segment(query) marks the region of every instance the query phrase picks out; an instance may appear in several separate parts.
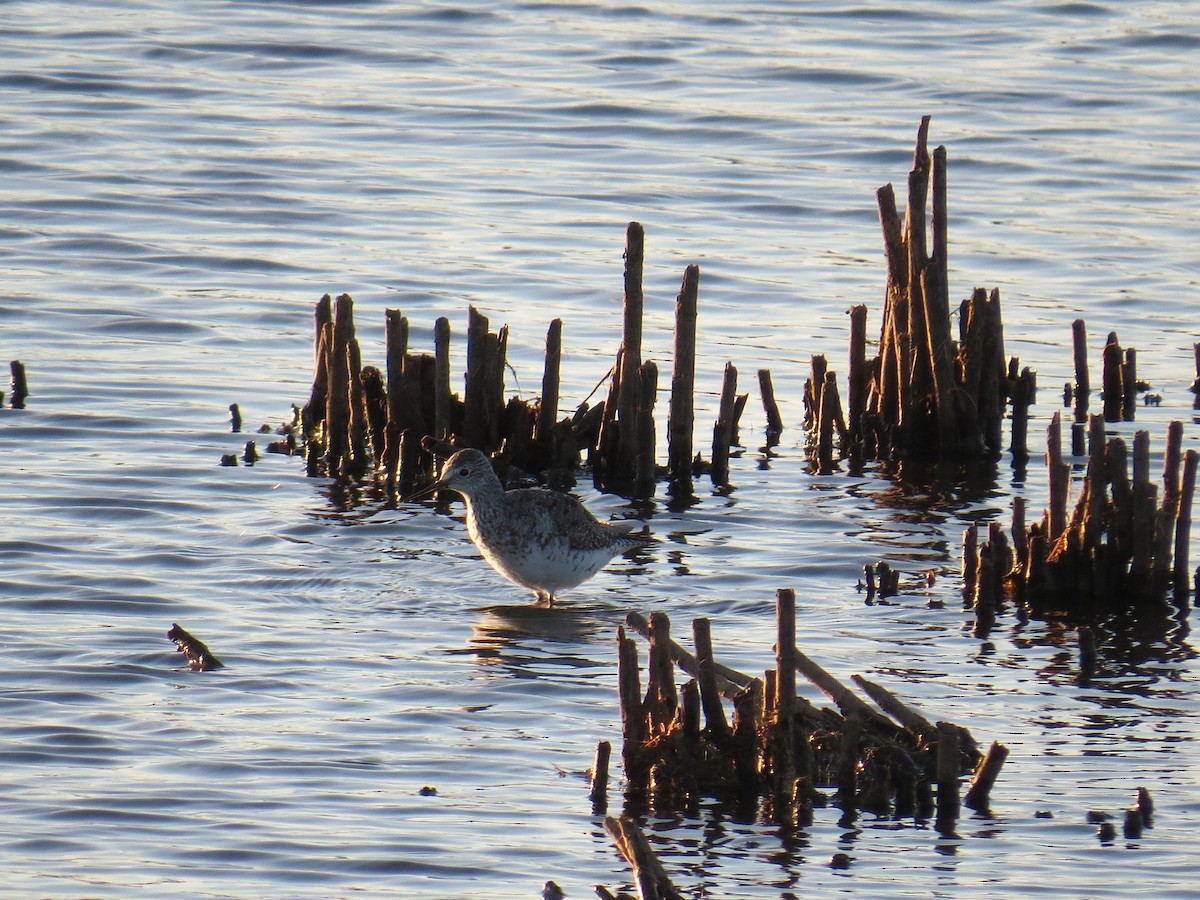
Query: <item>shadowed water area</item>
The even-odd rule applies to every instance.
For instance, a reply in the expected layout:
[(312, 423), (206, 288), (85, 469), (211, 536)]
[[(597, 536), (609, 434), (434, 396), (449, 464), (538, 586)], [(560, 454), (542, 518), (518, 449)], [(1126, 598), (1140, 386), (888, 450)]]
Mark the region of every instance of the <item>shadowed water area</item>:
[[(1070, 322), (1086, 318), (1094, 387), (1104, 335), (1114, 329), (1161, 401), (1110, 432), (1150, 431), (1156, 480), (1169, 421), (1185, 422), (1184, 450), (1198, 447), (1192, 409), (1196, 324), (1200, 15), (1185, 4), (1130, 2), (604, 4), (148, 3), (0, 5), (0, 358), (25, 362), (31, 391), (25, 410), (0, 409), (0, 869), (12, 896), (535, 898), (552, 879), (572, 898), (629, 885), (629, 872), (590, 806), (586, 773), (598, 740), (620, 741), (614, 635), (628, 610), (667, 612), (684, 640), (692, 617), (709, 617), (718, 660), (753, 675), (773, 665), (775, 590), (795, 589), (799, 647), (844, 681), (861, 671), (922, 709), (1011, 748), (987, 816), (966, 811), (952, 835), (924, 821), (817, 809), (814, 824), (793, 833), (707, 801), (687, 815), (649, 815), (645, 828), (677, 885), (691, 897), (1054, 897), (1197, 896), (1194, 857), (1200, 810), (1195, 652), (1186, 612), (1101, 630), (1098, 677), (1078, 685), (1075, 632), (1065, 624), (1004, 616), (982, 641), (962, 608), (957, 554), (968, 523), (1008, 520), (1012, 498), (1025, 497), (1031, 520), (1047, 505), (1043, 436), (1072, 371)], [(733, 360), (750, 395), (726, 492), (697, 480), (698, 503), (681, 510), (598, 492), (583, 477), (575, 492), (599, 518), (641, 518), (657, 542), (616, 562), (547, 610), (491, 571), (466, 538), (461, 507), (389, 506), (374, 492), (305, 477), (303, 460), (267, 453), (253, 466), (217, 464), (307, 398), (312, 375), (312, 303), (325, 292), (353, 294), (364, 362), (382, 365), (384, 308), (400, 308), (412, 323), (411, 347), (429, 350), (437, 316), (452, 320), (454, 390), (461, 391), (468, 303), (509, 329), (507, 388), (528, 397), (539, 392), (546, 325), (564, 319), (562, 409), (577, 406), (608, 371), (620, 341), (623, 229), (633, 219), (647, 228), (645, 354), (669, 374), (673, 304), (685, 265), (700, 265), (697, 439), (705, 455), (724, 363)], [(869, 336), (878, 336), (885, 275), (874, 190), (889, 181), (903, 197), (917, 122), (930, 113), (930, 142), (948, 147), (951, 297), (997, 286), (1003, 295), (1006, 351), (1040, 373), (1026, 469), (1005, 457), (967, 469), (812, 472), (804, 454), (802, 388), (814, 352), (844, 376), (849, 306), (870, 305)], [(1136, 840), (1099, 841), (1089, 810), (1120, 817), (1140, 784), (1155, 797), (1155, 825)], [(869, 607), (855, 587), (865, 564), (882, 558), (904, 573), (902, 595)], [(206, 641), (227, 667), (191, 673), (164, 634), (176, 621)], [(768, 452), (753, 373), (770, 367), (787, 429)], [(243, 433), (229, 431), (229, 403), (247, 419)], [(665, 459), (665, 396), (660, 399), (659, 457)]]

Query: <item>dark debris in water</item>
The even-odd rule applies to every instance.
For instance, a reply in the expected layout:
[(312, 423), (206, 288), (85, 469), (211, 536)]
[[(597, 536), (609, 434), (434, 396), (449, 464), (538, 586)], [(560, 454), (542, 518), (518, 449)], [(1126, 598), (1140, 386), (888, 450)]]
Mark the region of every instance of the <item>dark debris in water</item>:
[(207, 671), (225, 667), (224, 663), (212, 653), (204, 643), (175, 623), (166, 634), (176, 645), (178, 651), (184, 654), (187, 659), (189, 668), (195, 671)]

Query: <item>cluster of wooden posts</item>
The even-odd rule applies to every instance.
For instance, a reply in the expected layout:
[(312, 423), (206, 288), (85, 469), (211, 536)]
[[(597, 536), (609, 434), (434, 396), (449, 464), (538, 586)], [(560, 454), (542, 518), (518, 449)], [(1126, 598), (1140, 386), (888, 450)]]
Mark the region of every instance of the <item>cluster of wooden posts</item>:
[[(1013, 455), (1024, 455), (1024, 421), (1036, 391), (1036, 374), (1013, 357), (1006, 366), (999, 290), (978, 288), (959, 307), (959, 335), (953, 340), (947, 265), (946, 148), (928, 149), (929, 116), (921, 119), (908, 186), (908, 198), (904, 218), (899, 215), (891, 183), (879, 189), (876, 196), (885, 250), (887, 282), (878, 354), (867, 360), (867, 307), (859, 305), (850, 309), (850, 349), (848, 365), (848, 402), (845, 416), (835, 375), (824, 356), (815, 356), (805, 390), (805, 421), (815, 470), (828, 473), (838, 458), (885, 460), (897, 458), (972, 459), (1001, 453), (1006, 402), (1013, 404)], [(931, 211), (927, 237), (927, 203)]]
[[(960, 811), (960, 779), (964, 772), (976, 773), (963, 803), (982, 810), (1008, 751), (998, 743), (983, 757), (967, 729), (949, 722), (931, 722), (885, 688), (856, 675), (854, 680), (876, 705), (867, 702), (805, 655), (795, 644), (795, 592), (786, 588), (776, 593), (777, 640), (775, 666), (759, 679), (735, 671), (715, 661), (708, 620), (693, 621), (694, 655), (671, 639), (669, 618), (655, 612), (648, 621), (632, 613), (625, 626), (649, 640), (646, 690), (642, 690), (636, 644), (623, 627), (618, 634), (618, 671), (626, 809), (667, 814), (696, 807), (703, 797), (715, 797), (788, 828), (811, 824), (814, 807), (826, 804), (818, 785), (834, 785), (843, 822), (853, 821), (859, 811), (936, 819), (939, 829), (952, 830)], [(593, 770), (592, 799), (598, 813), (605, 811), (609, 748), (601, 744)], [(798, 672), (834, 702), (834, 707), (818, 707), (796, 693)], [(679, 689), (675, 681), (676, 665), (690, 677)], [(726, 702), (732, 705), (732, 722), (726, 713)]]
[[(434, 328), (434, 354), (409, 352), (409, 322), (397, 309), (386, 310), (386, 371), (364, 365), (355, 330), (351, 296), (322, 297), (315, 307), (315, 360), (312, 390), (297, 422), (310, 475), (359, 478), (379, 475), (389, 496), (402, 495), (432, 477), (435, 459), (462, 447), (475, 447), (491, 455), (502, 469), (509, 467), (541, 476), (552, 486), (572, 485), (584, 451), (596, 484), (634, 498), (652, 497), (663, 474), (673, 495), (691, 496), (694, 476), (707, 473), (718, 487), (728, 483), (730, 451), (737, 443), (738, 423), (749, 395), (737, 395), (737, 369), (727, 364), (714, 430), (710, 461), (705, 462), (694, 448), (696, 330), (699, 268), (687, 266), (675, 306), (674, 354), (667, 428), (668, 462), (665, 471), (657, 466), (655, 409), (659, 377), (656, 363), (642, 358), (644, 230), (637, 222), (628, 224), (626, 238), (622, 342), (614, 365), (599, 381), (609, 383), (606, 397), (590, 407), (585, 399), (570, 415), (560, 417), (559, 398), (562, 322), (556, 318), (548, 327), (541, 395), (535, 401), (505, 396), (507, 325), (492, 333), (488, 319), (471, 307), (467, 326), (465, 388), (461, 398), (450, 389), (450, 321), (439, 317)], [(771, 434), (783, 429), (768, 370), (758, 373)], [(293, 436), (272, 446), (273, 450), (297, 453), (301, 442)]]
[(991, 523), (981, 545), (979, 526), (973, 525), (965, 532), (963, 559), (964, 596), (976, 612), (976, 633), (987, 633), (1007, 597), (1020, 609), (1040, 616), (1061, 612), (1088, 623), (1102, 617), (1160, 606), (1167, 593), (1172, 591), (1177, 601), (1185, 604), (1194, 579), (1189, 570), (1189, 547), (1193, 499), (1200, 453), (1191, 449), (1182, 454), (1183, 426), (1177, 421), (1169, 425), (1161, 492), (1151, 476), (1149, 432), (1134, 433), (1131, 472), (1128, 446), (1119, 435), (1106, 439), (1104, 417), (1094, 414), (1089, 421), (1086, 472), (1073, 508), (1068, 514), (1069, 461), (1064, 461), (1061, 418), (1057, 411), (1048, 430), (1047, 457), (1050, 503), (1039, 521), (1026, 526), (1024, 498), (1014, 498), (1011, 545), (1000, 523)]

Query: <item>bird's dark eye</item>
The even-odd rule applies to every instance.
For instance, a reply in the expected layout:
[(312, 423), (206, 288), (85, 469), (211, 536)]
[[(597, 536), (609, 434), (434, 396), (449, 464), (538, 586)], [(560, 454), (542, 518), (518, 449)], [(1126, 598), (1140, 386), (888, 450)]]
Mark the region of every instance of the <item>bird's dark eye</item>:
[(470, 473), (469, 467), (463, 467), (459, 469), (458, 474), (462, 477), (467, 477)]

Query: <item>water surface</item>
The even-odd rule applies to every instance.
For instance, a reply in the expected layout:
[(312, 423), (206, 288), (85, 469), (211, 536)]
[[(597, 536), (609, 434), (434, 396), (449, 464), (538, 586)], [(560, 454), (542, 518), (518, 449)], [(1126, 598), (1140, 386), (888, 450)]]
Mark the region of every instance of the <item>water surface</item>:
[[(1086, 317), (1095, 365), (1104, 335), (1115, 328), (1164, 404), (1137, 413), (1159, 453), (1169, 420), (1191, 422), (1196, 265), (1198, 16), (1186, 5), (1152, 2), (588, 4), (199, 3), (5, 4), (0, 19), (8, 63), (0, 77), (0, 352), (27, 365), (32, 393), (25, 411), (0, 411), (0, 544), (3, 868), (13, 896), (533, 897), (552, 878), (573, 898), (629, 879), (590, 805), (584, 774), (598, 740), (619, 741), (613, 633), (628, 609), (667, 611), (682, 636), (693, 616), (709, 616), (722, 661), (751, 673), (770, 666), (774, 590), (795, 588), (801, 648), (844, 680), (857, 671), (884, 682), (924, 710), (1012, 748), (988, 816), (966, 815), (952, 837), (921, 821), (864, 818), (845, 828), (832, 808), (794, 837), (715, 807), (647, 822), (663, 860), (686, 892), (710, 897), (873, 896), (1119, 897), (1135, 882), (1148, 894), (1195, 897), (1193, 836), (1199, 816), (1194, 652), (1185, 625), (1102, 635), (1102, 675), (1088, 688), (1074, 684), (1074, 636), (1057, 625), (1004, 619), (987, 641), (973, 639), (954, 573), (964, 523), (1006, 517), (1013, 495), (1045, 506), (1037, 447), (1070, 369), (1070, 321)], [(734, 360), (750, 398), (728, 495), (698, 483), (699, 504), (681, 512), (579, 489), (597, 514), (645, 517), (660, 545), (611, 567), (552, 611), (538, 610), (479, 561), (456, 517), (359, 498), (304, 474), (300, 461), (269, 454), (253, 467), (216, 465), (308, 396), (312, 303), (325, 291), (353, 293), (366, 361), (381, 362), (384, 308), (402, 308), (424, 349), (441, 314), (464, 331), (468, 303), (509, 327), (510, 390), (537, 392), (547, 323), (564, 318), (564, 406), (578, 404), (604, 375), (618, 346), (624, 225), (634, 219), (647, 228), (645, 352), (669, 372), (672, 306), (686, 264), (701, 265), (698, 446), (705, 445), (724, 361)], [(1027, 473), (1008, 460), (931, 484), (882, 471), (814, 477), (803, 459), (801, 388), (813, 352), (844, 368), (848, 306), (867, 302), (877, 332), (884, 274), (873, 191), (890, 180), (902, 196), (918, 120), (926, 112), (949, 155), (952, 292), (998, 286), (1004, 299), (1007, 350), (1040, 372)], [(1156, 826), (1137, 841), (1099, 842), (1087, 811), (1122, 812), (1140, 783), (1156, 797)], [(936, 584), (870, 608), (854, 588), (863, 564), (880, 558)], [(753, 372), (770, 367), (788, 428), (773, 454), (764, 453)], [(175, 621), (208, 642), (228, 668), (188, 673), (164, 633)], [(230, 433), (227, 405), (239, 403), (248, 433)], [(854, 858), (845, 872), (826, 865), (835, 851)]]

